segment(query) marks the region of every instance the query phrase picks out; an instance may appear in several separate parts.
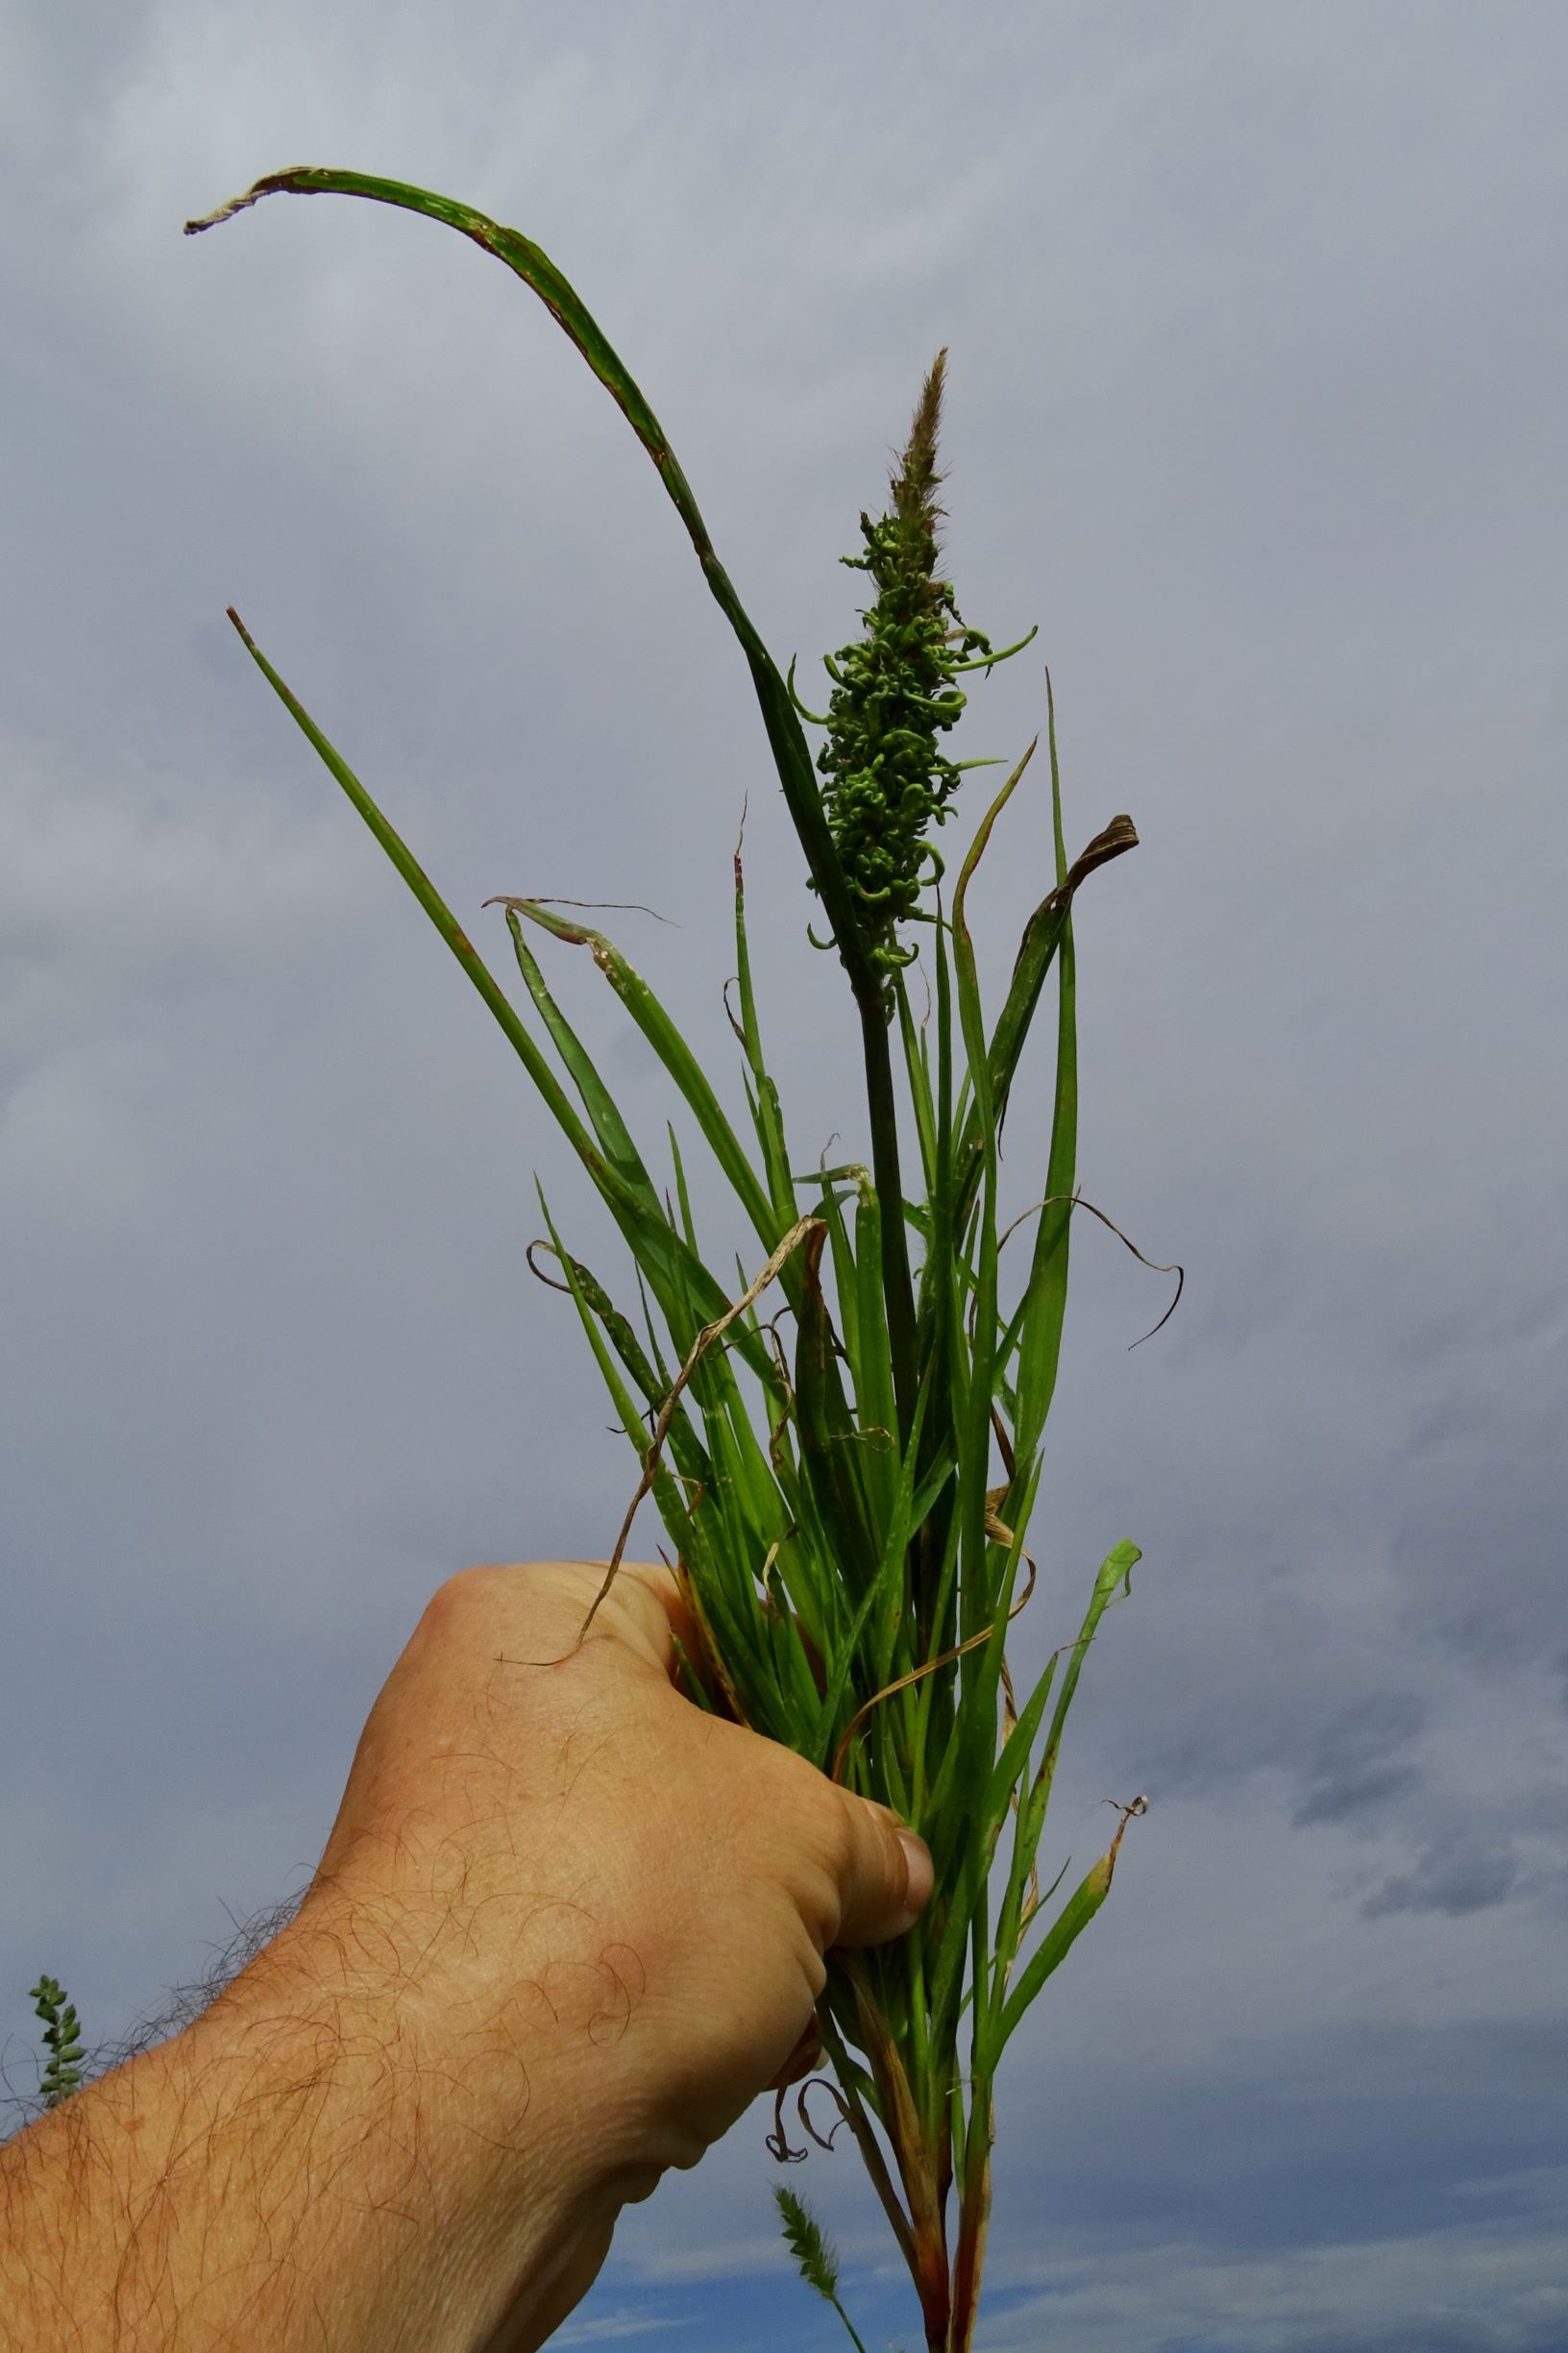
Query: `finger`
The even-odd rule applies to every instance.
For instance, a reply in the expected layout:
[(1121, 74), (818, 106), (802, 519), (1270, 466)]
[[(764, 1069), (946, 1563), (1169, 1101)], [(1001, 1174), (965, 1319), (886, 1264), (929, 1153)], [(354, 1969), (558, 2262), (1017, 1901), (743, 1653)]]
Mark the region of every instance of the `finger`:
[(923, 1841), (887, 1809), (846, 1793), (844, 1797), (850, 1830), (846, 1863), (841, 1885), (842, 1912), (837, 1943), (850, 1947), (881, 1943), (907, 1931), (930, 1899), (934, 1875), (932, 1858)]

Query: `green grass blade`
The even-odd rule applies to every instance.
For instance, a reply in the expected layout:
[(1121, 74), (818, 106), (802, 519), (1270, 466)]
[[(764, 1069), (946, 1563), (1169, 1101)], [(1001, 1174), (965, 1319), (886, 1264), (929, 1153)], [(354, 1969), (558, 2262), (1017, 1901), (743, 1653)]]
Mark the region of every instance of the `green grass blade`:
[(734, 855), (734, 916), (737, 956), (737, 978), (741, 1008), (741, 1040), (751, 1083), (752, 1117), (763, 1160), (764, 1172), (781, 1233), (797, 1215), (796, 1196), (791, 1174), (783, 1118), (776, 1087), (766, 1066), (755, 1002), (745, 912), (745, 886), (741, 848), (738, 843)]
[(866, 1479), (878, 1525), (887, 1524), (896, 1474), (898, 1418), (887, 1328), (881, 1298), (880, 1205), (868, 1174), (859, 1179), (853, 1255), (856, 1306), (853, 1360), (856, 1421), (862, 1433), (885, 1432), (884, 1445), (869, 1445)]
[[(918, 1496), (916, 1490), (916, 1465), (919, 1454), (925, 1394), (917, 1405), (917, 1425), (902, 1459), (880, 1558), (849, 1624), (827, 1658), (828, 1672), (808, 1752), (824, 1770), (831, 1764), (840, 1730), (838, 1715), (857, 1664), (862, 1671), (857, 1687), (862, 1703), (874, 1700), (887, 1684), (902, 1609), (909, 1543), (936, 1499), (946, 1474), (928, 1480)], [(863, 1640), (874, 1618), (881, 1622), (873, 1630), (869, 1651), (863, 1649)]]
[(618, 404), (647, 452), (692, 541), (711, 591), (740, 642), (752, 674), (780, 780), (831, 925), (859, 993), (875, 993), (876, 976), (864, 944), (822, 809), (810, 752), (786, 687), (717, 555), (689, 482), (648, 400), (575, 288), (542, 250), (523, 233), (436, 192), (372, 175), (325, 167), (296, 167), (265, 176), (243, 194), (204, 219), (185, 223), (186, 234), (216, 226), (272, 194), (341, 194), (403, 208), (454, 230), (504, 264), (539, 298)]
[(1072, 1703), (1088, 1650), (1106, 1612), (1116, 1598), (1116, 1587), (1121, 1587), (1123, 1600), (1129, 1595), (1131, 1571), (1142, 1556), (1139, 1546), (1125, 1539), (1113, 1548), (1098, 1570), (1080, 1634), (1068, 1653), (1062, 1686), (1053, 1715), (1045, 1753), (1036, 1786), (1043, 1819), (1043, 1803), (1049, 1790), (1068, 1709)]
[(1074, 953), (1070, 928), (1064, 935), (1060, 954), (1060, 998), (1055, 1102), (1045, 1184), (1046, 1203), (1037, 1223), (1017, 1353), (1016, 1443), (1020, 1456), (1032, 1453), (1041, 1442), (1058, 1374), (1066, 1301), (1073, 1188), (1075, 1183), (1078, 1103)]
[(928, 1052), (924, 1037), (915, 1021), (902, 972), (895, 980), (895, 996), (907, 1081), (920, 1149), (923, 1180), (928, 1197), (935, 1190), (937, 1179), (935, 1128), (936, 1115), (932, 1094)]
[[(959, 1474), (966, 1516), (965, 1544), (968, 1572), (964, 1581), (969, 1604), (960, 1631), (966, 1640), (992, 1615), (993, 1596), (988, 1591), (984, 1573), (987, 1543), (984, 1531), (990, 1453), (993, 1359), (997, 1334), (997, 1163), (996, 1125), (974, 949), (967, 919), (967, 894), (997, 821), (1027, 768), (1035, 748), (1032, 743), (1002, 787), (979, 825), (962, 868), (954, 897), (951, 922), (954, 979), (974, 1111), (982, 1144), (983, 1195), (974, 1290), (973, 1338), (968, 1399), (960, 1440)], [(966, 1683), (976, 1688), (999, 1668), (999, 1644), (992, 1661), (990, 1645), (982, 1657), (971, 1653), (963, 1669)]]
[(551, 1069), (449, 906), (353, 771), (333, 748), (262, 652), (232, 606), (228, 616), (259, 671), (320, 757), (445, 942), (522, 1061), (566, 1135), (586, 1160), (591, 1151), (587, 1135)]
[[(588, 1342), (623, 1427), (641, 1466), (646, 1466), (650, 1439), (634, 1399), (620, 1377), (600, 1327), (597, 1312), (577, 1277), (577, 1262), (565, 1252), (543, 1192), (539, 1187), (540, 1206)], [(690, 1565), (705, 1555), (680, 1483), (672, 1472), (660, 1465), (652, 1483), (653, 1499), (670, 1539)], [(679, 1460), (678, 1449), (673, 1442), (672, 1451)]]
[[(971, 1353), (966, 1407), (958, 1422), (958, 1487), (963, 1514), (960, 1638), (968, 1647), (961, 1662), (958, 1722), (943, 1769), (951, 1776), (955, 1805), (967, 1814), (982, 1795), (994, 1759), (998, 1694), (1012, 1587), (1021, 1552), (1021, 1528), (1010, 1546), (997, 1545), (988, 1532), (987, 1496), (991, 1452), (994, 1358), (997, 1336), (997, 1164), (996, 1127), (975, 957), (967, 917), (968, 893), (997, 821), (1023, 774), (1034, 750), (1032, 744), (1000, 790), (976, 831), (955, 891), (951, 921), (954, 981), (970, 1089), (982, 1140), (983, 1178), (974, 1265)], [(977, 1921), (984, 1899), (983, 1873), (971, 1882), (964, 1908)]]
[[(1047, 724), (1058, 882), (1026, 922), (1004, 1006), (993, 1030), (988, 1059), (996, 1125), (1000, 1132), (1020, 1056), (1032, 1024), (1048, 970), (1065, 936), (1075, 892), (1091, 871), (1137, 846), (1138, 836), (1129, 818), (1117, 815), (1068, 867), (1063, 838), (1059, 764), (1052, 686), (1047, 671)], [(957, 1155), (958, 1223), (962, 1222), (981, 1175), (982, 1144), (977, 1115), (971, 1108), (967, 1118), (960, 1115), (964, 1137)]]
[(1097, 1913), (1110, 1890), (1116, 1856), (1113, 1848), (1094, 1864), (1026, 1965), (1003, 2009), (993, 2036), (988, 2038), (987, 2066), (993, 2069), (1000, 2052), (1049, 1976), (1054, 1973), (1080, 1934)]
[[(937, 1076), (933, 1131), (933, 1171), (924, 1238), (918, 1334), (922, 1381), (929, 1374), (933, 1388), (926, 1444), (934, 1445), (938, 1433), (952, 1432), (962, 1419), (963, 1344), (955, 1273), (956, 1239), (952, 1223), (952, 986), (946, 924), (939, 919), (933, 932)], [(925, 1528), (918, 1550), (914, 1596), (918, 1647), (925, 1658), (933, 1659), (948, 1647), (949, 1586), (943, 1581), (952, 1502), (949, 1495)], [(922, 1715), (937, 1733), (947, 1713), (946, 1673), (935, 1675), (922, 1694)], [(883, 1226), (893, 1221), (886, 1193), (877, 1186)]]
[(796, 1417), (803, 1463), (829, 1540), (831, 1556), (847, 1590), (858, 1596), (871, 1577), (878, 1551), (871, 1534), (858, 1460), (854, 1426), (845, 1407), (834, 1356), (834, 1334), (821, 1280), (820, 1265), (826, 1231), (820, 1225), (813, 1230), (801, 1254), (802, 1284), (796, 1360)]
[[(1016, 1822), (1007, 1882), (997, 1926), (994, 1998), (999, 2000), (1017, 1951), (1025, 1889), (1034, 1867), (1047, 1812), (1065, 1726), (1087, 1654), (1106, 1611), (1115, 1602), (1117, 1586), (1130, 1590), (1130, 1572), (1141, 1556), (1137, 1546), (1125, 1541), (1113, 1548), (1098, 1571), (1078, 1638), (1064, 1652), (1066, 1663), (1040, 1767), (1021, 1802)], [(1027, 1746), (1031, 1746), (1053, 1677), (1054, 1658), (1032, 1696), (1017, 1728), (1021, 1731), (1025, 1716), (1031, 1721)], [(1010, 1740), (1003, 1756), (1015, 1747)]]
[[(1066, 1300), (1072, 1193), (1075, 1182), (1078, 1102), (1075, 957), (1069, 918), (1063, 925), (1058, 946), (1059, 1012), (1053, 1119), (1044, 1190), (1047, 1201), (1036, 1229), (1018, 1349), (1015, 1444), (1020, 1457), (1031, 1456), (1041, 1442), (1057, 1377)], [(1067, 872), (1063, 834), (1061, 790), (1053, 714), (1050, 735), (1052, 811), (1061, 889), (1065, 892)]]
[[(628, 1319), (617, 1309), (604, 1288), (583, 1262), (569, 1255), (562, 1260), (565, 1287), (590, 1310), (648, 1406), (657, 1409), (663, 1405), (672, 1383), (644, 1350)], [(669, 1432), (669, 1448), (678, 1469), (693, 1483), (711, 1483), (713, 1469), (697, 1433), (684, 1409), (677, 1409)], [(551, 1249), (560, 1248), (552, 1231)]]
[[(844, 1197), (837, 1188), (824, 1181), (821, 1200), (814, 1213), (821, 1216), (828, 1231), (828, 1247), (832, 1264), (840, 1338), (852, 1373), (858, 1363), (861, 1302), (854, 1250), (844, 1210)], [(880, 1312), (875, 1320), (883, 1322)]]
[[(1016, 1073), (1046, 977), (1066, 931), (1076, 885), (1063, 894), (1053, 891), (1041, 904), (1026, 925), (1004, 1008), (992, 1033), (989, 1058), (992, 1093), (999, 1124), (1005, 1116)], [(958, 1153), (961, 1201), (966, 1207), (979, 1180), (981, 1158), (979, 1126), (971, 1109)], [(1084, 868), (1093, 849), (1128, 821), (1118, 818), (1075, 864)], [(1120, 854), (1120, 848), (1134, 846), (1131, 838), (1107, 854)]]
[[(701, 1325), (724, 1313), (728, 1298), (691, 1245), (674, 1233), (643, 1194), (612, 1165), (578, 1115), (558, 1078), (446, 902), (361, 783), (257, 646), (236, 615), (230, 615), (258, 669), (369, 828), (478, 993), (584, 1165), (654, 1289), (663, 1311), (676, 1314), (672, 1327), (682, 1349), (690, 1344), (675, 1303), (684, 1298), (691, 1337)], [(772, 1396), (783, 1401), (776, 1367), (756, 1334), (742, 1329), (734, 1344)]]
[(785, 1228), (692, 1050), (651, 989), (614, 944), (599, 931), (565, 918), (538, 902), (518, 898), (502, 899), (509, 918), (526, 918), (564, 944), (588, 946), (596, 964), (678, 1089), (721, 1167), (751, 1221), (766, 1251), (772, 1252)]
[(673, 1123), (667, 1123), (667, 1135), (671, 1152), (680, 1230), (689, 1249), (696, 1255), (697, 1249), (695, 1223), (679, 1142)]
[(655, 1216), (660, 1213), (659, 1195), (621, 1114), (585, 1047), (557, 1004), (526, 940), (518, 914), (508, 907), (506, 919), (519, 969), (560, 1059), (576, 1089), (600, 1144), (611, 1164)]
[(666, 1394), (673, 1384), (674, 1376), (663, 1355), (653, 1321), (648, 1285), (641, 1266), (633, 1264), (649, 1358), (658, 1375), (660, 1396)]

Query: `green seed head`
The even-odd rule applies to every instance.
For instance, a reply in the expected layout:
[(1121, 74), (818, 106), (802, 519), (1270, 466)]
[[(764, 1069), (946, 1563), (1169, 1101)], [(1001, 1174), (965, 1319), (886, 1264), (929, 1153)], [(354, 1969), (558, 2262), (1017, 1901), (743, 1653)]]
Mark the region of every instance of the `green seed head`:
[(802, 2279), (825, 2299), (836, 2303), (838, 2291), (837, 2258), (829, 2241), (801, 2200), (783, 2185), (774, 2185), (773, 2192), (789, 2250), (796, 2261)]
[(869, 574), (876, 592), (861, 637), (826, 663), (835, 685), (826, 720), (827, 739), (818, 760), (824, 811), (875, 963), (890, 973), (915, 953), (899, 945), (896, 927), (914, 916), (927, 863), (940, 865), (927, 840), (931, 826), (942, 823), (961, 771), (940, 748), (940, 738), (956, 723), (967, 699), (953, 681), (962, 663), (992, 651), (988, 638), (961, 623), (950, 583), (939, 576), (937, 446), (946, 354), (942, 351), (925, 380), (906, 448), (892, 479), (889, 508), (879, 520), (860, 517), (865, 551), (841, 560)]

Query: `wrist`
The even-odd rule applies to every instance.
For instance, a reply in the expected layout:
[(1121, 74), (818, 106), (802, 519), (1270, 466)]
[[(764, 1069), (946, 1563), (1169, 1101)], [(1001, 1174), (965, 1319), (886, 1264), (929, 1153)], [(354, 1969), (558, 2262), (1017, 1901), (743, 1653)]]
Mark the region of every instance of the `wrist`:
[(653, 2186), (605, 2163), (585, 2111), (574, 2105), (547, 2035), (520, 2036), (513, 2017), (462, 2026), (441, 1973), (409, 1969), (405, 1949), (418, 1924), (376, 1922), (323, 1894), (261, 1952), (197, 2025), (203, 2071), (229, 2080), (233, 2108), (271, 2119), (274, 2168), (307, 2171), (297, 2203), (301, 2230), (320, 2245), (337, 2316), (331, 2343), (460, 2353), (503, 2340), (510, 2353), (528, 2353), (563, 2319), (596, 2274), (621, 2205)]

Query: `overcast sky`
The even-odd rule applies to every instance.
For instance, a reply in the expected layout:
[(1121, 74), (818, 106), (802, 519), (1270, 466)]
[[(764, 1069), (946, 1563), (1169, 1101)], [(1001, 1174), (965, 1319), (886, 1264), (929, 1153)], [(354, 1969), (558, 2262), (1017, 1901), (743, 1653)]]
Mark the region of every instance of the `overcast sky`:
[[(607, 5), (12, 0), (1, 19), (0, 1262), (5, 1580), (0, 1604), (0, 2039), (17, 2090), (36, 2081), (29, 1983), (62, 1976), (95, 2035), (117, 2036), (314, 1864), (366, 1709), (431, 1588), (464, 1561), (607, 1549), (628, 1474), (569, 1311), (527, 1275), (536, 1168), (572, 1233), (601, 1232), (502, 1042), (226, 627), (232, 601), (505, 968), (493, 890), (649, 901), (681, 929), (619, 917), (622, 939), (723, 1067), (728, 858), (744, 797), (764, 1010), (796, 1137), (855, 1143), (856, 1060), (738, 658), (642, 452), (540, 306), (471, 246), (380, 208), (280, 199), (194, 242), (180, 224), (283, 164), (355, 165), (461, 196), (537, 238), (591, 302), (664, 419), (732, 573), (776, 652), (813, 658), (852, 625), (848, 550), (935, 347), (949, 345), (947, 546), (966, 616), (1006, 640), (1038, 620), (1040, 646), (973, 698), (964, 752), (1017, 754), (1055, 680), (1072, 846), (1125, 808), (1143, 846), (1087, 886), (1079, 914), (1087, 1190), (1188, 1289), (1159, 1340), (1127, 1354), (1168, 1295), (1102, 1234), (1081, 1238), (1021, 1667), (1074, 1629), (1094, 1564), (1124, 1534), (1146, 1556), (1085, 1672), (1045, 1851), (1088, 1863), (1119, 1799), (1147, 1791), (1108, 1906), (1033, 2016), (1003, 2096), (986, 2353), (1560, 2353), (1568, 2344), (1568, 2099), (1562, 984), (1568, 13), (1554, 0), (1200, 0)], [(772, 2353), (838, 2341), (776, 2245), (759, 2112), (708, 2165), (634, 2214), (564, 2346), (626, 2338)], [(835, 2225), (868, 2341), (909, 2342), (910, 2300), (849, 2156), (792, 2176)], [(1038, 793), (989, 870), (986, 971), (999, 975), (1049, 861)], [(654, 1139), (665, 1097), (588, 966), (551, 968)], [(1045, 1105), (1019, 1100), (1007, 1138), (1015, 1202), (1038, 1197)]]

